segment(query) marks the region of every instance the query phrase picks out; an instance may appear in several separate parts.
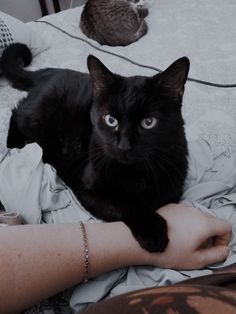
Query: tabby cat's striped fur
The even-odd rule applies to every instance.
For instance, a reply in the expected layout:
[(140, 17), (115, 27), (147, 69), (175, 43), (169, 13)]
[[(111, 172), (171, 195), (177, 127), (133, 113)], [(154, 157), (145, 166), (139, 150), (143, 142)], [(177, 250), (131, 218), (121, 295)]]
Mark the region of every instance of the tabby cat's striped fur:
[(139, 4), (137, 0), (88, 0), (84, 7), (81, 17), (80, 26), (81, 30), (90, 38), (95, 40), (103, 45), (118, 46), (125, 46), (136, 41), (141, 37), (147, 33), (147, 25), (144, 19), (148, 14), (148, 9)]

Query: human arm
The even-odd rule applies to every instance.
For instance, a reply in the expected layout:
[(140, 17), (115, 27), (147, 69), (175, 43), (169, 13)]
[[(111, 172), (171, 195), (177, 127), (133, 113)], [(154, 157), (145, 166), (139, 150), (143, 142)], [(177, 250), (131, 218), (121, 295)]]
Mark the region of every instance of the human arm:
[[(0, 232), (0, 313), (16, 313), (56, 293), (74, 285), (82, 281), (84, 274), (83, 239), (79, 224), (59, 224), (57, 225), (31, 225), (2, 228)], [(130, 265), (153, 265), (181, 269), (201, 268), (211, 263), (222, 261), (226, 258), (229, 251), (227, 247), (231, 233), (231, 228), (229, 224), (221, 220), (206, 215), (194, 208), (171, 204), (160, 209), (159, 213), (167, 219), (168, 223), (170, 242), (165, 253), (150, 253), (142, 249), (132, 235), (128, 227), (121, 222), (94, 224), (86, 224), (86, 231), (88, 239), (89, 253), (89, 276), (92, 277), (117, 268)], [(198, 247), (209, 238), (214, 236), (218, 239), (214, 242), (217, 246), (213, 249), (211, 248), (204, 251)], [(189, 232), (191, 230), (191, 238)]]

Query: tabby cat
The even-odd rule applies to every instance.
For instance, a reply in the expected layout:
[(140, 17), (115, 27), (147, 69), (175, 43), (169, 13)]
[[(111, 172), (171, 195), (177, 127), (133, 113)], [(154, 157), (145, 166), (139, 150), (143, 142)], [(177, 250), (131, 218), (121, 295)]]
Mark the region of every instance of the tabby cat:
[(126, 223), (142, 247), (150, 251), (164, 251), (168, 243), (167, 223), (155, 210), (170, 202), (176, 202), (180, 199), (187, 170), (187, 146), (184, 129), (184, 123), (181, 113), (181, 106), (185, 83), (189, 69), (189, 60), (185, 57), (177, 60), (162, 73), (151, 77), (141, 76), (124, 77), (111, 72), (95, 57), (90, 55), (87, 59), (89, 74), (66, 69), (57, 69), (49, 68), (36, 71), (26, 71), (20, 65), (23, 59), (25, 67), (31, 62), (31, 51), (23, 44), (13, 44), (2, 53), (1, 66), (4, 74), (17, 89), (29, 91), (28, 95), (20, 101), (17, 108), (13, 109), (7, 143), (9, 148), (22, 148), (26, 143), (37, 142), (43, 149), (43, 161), (53, 165), (59, 175), (72, 190), (87, 210), (97, 217), (107, 221), (122, 221)]
[(141, 37), (147, 33), (147, 25), (144, 19), (148, 14), (148, 9), (142, 5), (136, 4), (137, 0), (88, 0), (85, 5), (81, 15), (80, 26), (81, 30), (90, 38), (95, 40), (102, 45), (119, 46), (126, 46), (136, 41)]

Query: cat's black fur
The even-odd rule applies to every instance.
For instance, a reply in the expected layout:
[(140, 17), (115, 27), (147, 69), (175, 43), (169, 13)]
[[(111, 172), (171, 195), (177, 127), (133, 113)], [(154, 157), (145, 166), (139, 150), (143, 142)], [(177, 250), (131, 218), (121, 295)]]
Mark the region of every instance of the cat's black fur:
[[(28, 96), (21, 100), (17, 108), (13, 110), (7, 142), (9, 148), (17, 147), (21, 148), (27, 143), (36, 141), (43, 149), (43, 160), (53, 165), (56, 169), (58, 174), (72, 189), (85, 208), (97, 217), (107, 221), (122, 220), (127, 224), (142, 247), (150, 251), (163, 251), (168, 243), (167, 225), (165, 220), (154, 211), (169, 202), (176, 202), (180, 199), (187, 169), (187, 146), (184, 130), (184, 123), (181, 113), (182, 97), (190, 63), (186, 57), (179, 59), (161, 74), (150, 77), (139, 76), (125, 77), (111, 73), (96, 57), (88, 56), (88, 68), (91, 75), (65, 69), (45, 69), (33, 72), (25, 71), (18, 63), (24, 59), (24, 65), (28, 65), (32, 59), (29, 49), (21, 44), (13, 44), (4, 51), (1, 61), (1, 66), (4, 74), (12, 83), (15, 88), (29, 91)], [(156, 119), (157, 123), (150, 129), (145, 128)]]

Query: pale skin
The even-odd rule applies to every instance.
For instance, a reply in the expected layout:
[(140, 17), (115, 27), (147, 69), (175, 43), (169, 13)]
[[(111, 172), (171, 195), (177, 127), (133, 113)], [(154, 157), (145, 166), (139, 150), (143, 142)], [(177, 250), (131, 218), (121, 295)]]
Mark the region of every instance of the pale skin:
[[(57, 225), (35, 225), (13, 226), (0, 229), (0, 313), (17, 313), (63, 290), (81, 282), (84, 275), (83, 238), (79, 224), (59, 224)], [(228, 222), (213, 217), (203, 213), (197, 209), (180, 204), (169, 204), (158, 211), (168, 222), (168, 229), (170, 241), (165, 253), (150, 253), (142, 249), (132, 235), (128, 227), (123, 222), (85, 224), (88, 239), (89, 251), (89, 277), (93, 277), (111, 270), (130, 265), (154, 265), (159, 267), (177, 269), (198, 269), (210, 264), (222, 261), (226, 258), (229, 252), (229, 243), (231, 236), (231, 226)], [(208, 239), (213, 239), (211, 246), (203, 247)]]

